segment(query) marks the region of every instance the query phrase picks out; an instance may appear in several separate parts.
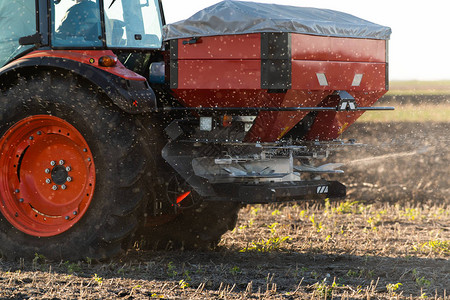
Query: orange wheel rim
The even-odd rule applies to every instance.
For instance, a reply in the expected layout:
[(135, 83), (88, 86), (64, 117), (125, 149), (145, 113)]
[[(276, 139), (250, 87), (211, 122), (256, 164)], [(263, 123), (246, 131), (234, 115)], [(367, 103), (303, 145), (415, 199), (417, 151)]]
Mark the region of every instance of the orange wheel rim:
[(77, 129), (67, 122), (57, 117), (45, 115), (37, 115), (23, 119), (12, 126), (3, 136), (0, 141), (0, 149), (1, 153), (0, 162), (0, 210), (4, 217), (17, 229), (30, 235), (42, 237), (57, 235), (69, 229), (80, 220), (87, 210), (93, 197), (95, 185), (95, 167), (92, 153), (86, 141)]

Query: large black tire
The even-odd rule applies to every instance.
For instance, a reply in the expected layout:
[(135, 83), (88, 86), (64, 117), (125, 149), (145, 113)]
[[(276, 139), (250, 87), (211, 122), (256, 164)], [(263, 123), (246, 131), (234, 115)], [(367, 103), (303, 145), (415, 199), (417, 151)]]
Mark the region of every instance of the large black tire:
[[(143, 180), (148, 166), (144, 146), (139, 136), (139, 132), (132, 118), (114, 106), (93, 86), (70, 74), (61, 74), (55, 71), (49, 71), (27, 78), (20, 79), (17, 84), (2, 93), (0, 100), (0, 136), (4, 136), (12, 126), (33, 116), (52, 116), (69, 123), (82, 135), (90, 149), (95, 166), (95, 188), (89, 204), (82, 217), (75, 222), (72, 227), (59, 234), (40, 237), (35, 234), (30, 234), (16, 228), (4, 215), (0, 214), (0, 250), (3, 257), (12, 259), (33, 257), (36, 253), (54, 260), (74, 260), (90, 258), (101, 260), (115, 256), (128, 247), (134, 233), (143, 219), (149, 193)], [(1, 181), (8, 185), (10, 179), (3, 177)]]
[(153, 118), (149, 124), (149, 119), (145, 120), (147, 124), (146, 128), (153, 128), (153, 132), (147, 134), (152, 139), (153, 153), (160, 153), (153, 156), (152, 164), (155, 168), (158, 180), (152, 180), (152, 189), (155, 202), (162, 202), (172, 208), (177, 206), (176, 197), (187, 191), (192, 191), (177, 209), (178, 214), (174, 215), (170, 214), (154, 217), (150, 206), (149, 209), (147, 223), (140, 227), (136, 235), (136, 241), (142, 249), (162, 250), (166, 249), (177, 250), (205, 250), (214, 249), (220, 241), (222, 235), (236, 226), (238, 215), (241, 205), (235, 202), (228, 202), (206, 201), (189, 186), (163, 158), (160, 154), (169, 139), (164, 133), (165, 121)]
[(236, 226), (240, 204), (232, 202), (210, 202), (204, 201), (197, 208), (193, 208), (182, 211), (175, 219), (167, 223), (157, 226), (144, 228), (140, 230), (138, 237), (140, 237), (145, 249), (170, 249), (193, 250), (205, 250), (214, 249), (220, 241), (222, 235)]

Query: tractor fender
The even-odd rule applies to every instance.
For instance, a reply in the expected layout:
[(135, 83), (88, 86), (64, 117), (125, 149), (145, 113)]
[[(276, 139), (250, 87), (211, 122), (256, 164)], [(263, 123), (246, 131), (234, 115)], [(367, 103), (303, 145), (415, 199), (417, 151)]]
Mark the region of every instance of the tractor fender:
[(137, 114), (156, 111), (156, 95), (146, 80), (134, 80), (131, 78), (127, 78), (116, 75), (99, 68), (77, 61), (65, 58), (55, 57), (26, 57), (21, 59), (14, 61), (0, 69), (0, 88), (5, 88), (11, 80), (21, 75), (29, 75), (41, 69), (59, 69), (68, 71), (84, 78), (104, 92), (114, 104), (124, 111), (131, 114)]

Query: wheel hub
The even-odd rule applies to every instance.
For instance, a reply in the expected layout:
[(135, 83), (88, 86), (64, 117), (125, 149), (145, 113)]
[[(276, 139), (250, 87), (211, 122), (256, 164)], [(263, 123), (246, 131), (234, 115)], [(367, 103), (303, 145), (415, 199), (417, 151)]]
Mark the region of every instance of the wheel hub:
[(38, 236), (51, 236), (59, 234), (67, 230), (80, 220), (87, 209), (92, 199), (95, 186), (95, 167), (90, 149), (80, 132), (68, 122), (53, 116), (39, 115), (26, 118), (18, 122), (5, 133), (0, 141), (0, 149), (2, 153), (0, 160), (0, 167), (8, 172), (0, 177), (1, 211), (7, 220), (18, 229), (28, 234)]
[(60, 185), (60, 186), (65, 184), (67, 181), (68, 176), (69, 174), (65, 167), (60, 165), (58, 165), (51, 170), (51, 179), (55, 184)]

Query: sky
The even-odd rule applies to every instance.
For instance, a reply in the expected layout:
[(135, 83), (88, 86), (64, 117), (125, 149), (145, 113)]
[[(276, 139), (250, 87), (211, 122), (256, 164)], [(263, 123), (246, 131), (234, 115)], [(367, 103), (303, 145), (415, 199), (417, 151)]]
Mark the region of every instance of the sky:
[[(391, 80), (450, 80), (450, 0), (372, 0), (368, 1), (358, 0), (258, 0), (257, 2), (332, 9), (348, 13), (378, 24), (391, 27), (392, 33), (389, 43), (389, 72)], [(171, 23), (188, 18), (199, 10), (219, 2), (218, 0), (197, 0), (191, 1), (169, 0), (163, 0), (166, 22)]]

